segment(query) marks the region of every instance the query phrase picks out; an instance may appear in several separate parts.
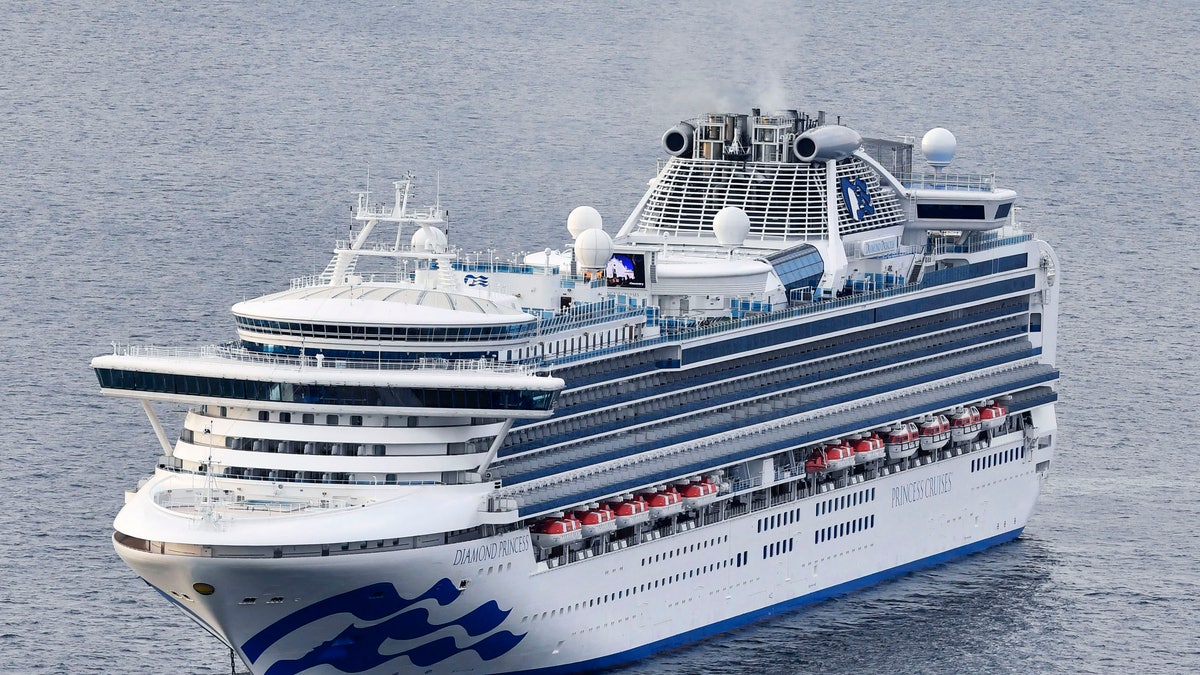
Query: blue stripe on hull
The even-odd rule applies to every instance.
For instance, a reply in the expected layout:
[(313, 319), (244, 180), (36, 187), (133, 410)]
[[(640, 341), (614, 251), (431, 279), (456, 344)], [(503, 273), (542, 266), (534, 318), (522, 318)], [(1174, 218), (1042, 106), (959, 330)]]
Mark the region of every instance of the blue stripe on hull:
[(930, 567), (1016, 539), (1023, 532), (1023, 527), (996, 536), (872, 574), (825, 589), (724, 620), (633, 649), (608, 656), (561, 666), (516, 672), (514, 675), (545, 675), (579, 673), (606, 669), (633, 662), (673, 648), (697, 642), (704, 638), (729, 631), (781, 613), (855, 591), (907, 573)]

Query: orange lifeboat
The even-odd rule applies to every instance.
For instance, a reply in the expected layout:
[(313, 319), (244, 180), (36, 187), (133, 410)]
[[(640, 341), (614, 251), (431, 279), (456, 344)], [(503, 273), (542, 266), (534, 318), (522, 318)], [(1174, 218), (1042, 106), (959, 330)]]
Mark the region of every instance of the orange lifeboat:
[(851, 441), (854, 453), (855, 464), (863, 464), (880, 460), (885, 457), (885, 448), (883, 440), (877, 435), (873, 434), (861, 435)]
[(670, 487), (665, 490), (653, 493), (647, 496), (650, 513), (653, 518), (662, 518), (676, 515), (682, 512), (683, 508), (682, 496), (674, 487)]
[(825, 456), (822, 448), (815, 448), (805, 463), (805, 472), (811, 474), (824, 473), (828, 470)]
[(827, 465), (831, 471), (837, 471), (852, 468), (855, 464), (854, 449), (848, 441), (840, 440), (826, 446), (825, 451)]
[(919, 431), (915, 423), (905, 422), (888, 429), (884, 437), (886, 453), (889, 459), (896, 460), (911, 457), (920, 448), (920, 438)]
[(920, 447), (922, 451), (931, 452), (945, 447), (951, 441), (950, 422), (945, 415), (938, 414), (920, 423)]
[(535, 524), (531, 530), (531, 534), (534, 544), (545, 549), (581, 540), (583, 536), (582, 523), (572, 515), (567, 515), (562, 517), (553, 517), (545, 519)]
[(982, 430), (981, 416), (978, 410), (973, 406), (952, 413), (950, 417), (951, 431), (951, 438), (955, 443), (973, 440)]
[(995, 429), (1003, 425), (1006, 419), (1008, 412), (1007, 408), (1003, 405), (997, 402), (991, 402), (979, 410), (982, 428), (986, 430), (990, 430)]
[(614, 531), (617, 527), (615, 511), (606, 506), (596, 506), (585, 511), (574, 513), (582, 525), (582, 536), (586, 538)]
[(706, 479), (699, 481), (691, 482), (683, 488), (681, 492), (684, 508), (689, 510), (699, 508), (712, 503), (716, 500), (720, 487)]
[(805, 464), (806, 473), (825, 473), (844, 470), (853, 467), (855, 463), (854, 450), (849, 444), (841, 441), (835, 441), (823, 447), (814, 450)]
[(650, 517), (649, 506), (641, 496), (635, 496), (609, 505), (614, 512), (617, 527), (623, 528), (647, 522)]

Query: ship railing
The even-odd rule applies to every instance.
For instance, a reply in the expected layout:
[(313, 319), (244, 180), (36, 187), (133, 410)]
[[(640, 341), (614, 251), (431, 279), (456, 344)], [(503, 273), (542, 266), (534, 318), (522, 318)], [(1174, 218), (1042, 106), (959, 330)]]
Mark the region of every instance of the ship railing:
[[(400, 245), (378, 241), (373, 241), (362, 245), (355, 250), (389, 254), (405, 255), (405, 254), (427, 259), (438, 255), (447, 254), (454, 256), (458, 255), (459, 249), (454, 246), (447, 246), (444, 251), (434, 253), (424, 246)], [(355, 242), (348, 240), (336, 240), (334, 249), (339, 251), (352, 250)]]
[[(725, 321), (626, 342), (601, 348), (587, 350), (572, 354), (543, 359), (541, 363), (546, 366), (561, 366), (610, 354), (644, 348), (662, 344), (676, 343), (761, 325), (785, 321), (807, 315), (822, 313), (831, 310), (918, 291), (933, 285), (923, 282), (905, 284), (875, 291), (860, 293), (842, 298), (823, 300), (802, 306)], [(939, 283), (947, 283), (939, 278)]]
[(731, 482), (731, 492), (734, 494), (751, 490), (762, 486), (762, 477), (759, 475), (752, 478), (739, 479)]
[(965, 254), (981, 252), (1000, 247), (1026, 242), (1031, 240), (1036, 236), (1032, 233), (1022, 233), (1004, 237), (992, 237), (977, 241), (971, 241), (966, 244), (955, 244), (940, 240), (932, 241), (925, 247), (925, 253), (933, 255), (956, 254)]
[(560, 274), (559, 266), (554, 266), (547, 270), (543, 267), (524, 264), (482, 260), (472, 261), (472, 255), (466, 255), (466, 261), (458, 261), (453, 264), (454, 269), (458, 271), (476, 273), (500, 273), (530, 275), (541, 275), (545, 274), (554, 275)]
[[(930, 271), (919, 281), (858, 293), (840, 298), (820, 300), (800, 306), (767, 313), (760, 313), (738, 319), (732, 319), (626, 342), (601, 348), (585, 350), (568, 355), (550, 357), (534, 362), (544, 367), (562, 366), (604, 355), (646, 348), (662, 344), (675, 344), (722, 333), (791, 320), (797, 318), (916, 292), (946, 284), (970, 279), (990, 273), (973, 271), (968, 265), (940, 270)], [(976, 251), (1032, 240), (1033, 234), (1024, 233), (973, 245)], [(568, 326), (548, 323), (539, 326), (539, 332), (562, 329)], [(595, 319), (594, 323), (608, 319)]]
[(637, 339), (603, 347), (589, 349), (571, 354), (556, 356), (544, 359), (541, 363), (547, 367), (558, 367), (585, 360), (589, 360), (601, 356), (634, 350), (672, 341), (672, 337), (659, 336)]
[[(626, 342), (601, 348), (586, 350), (572, 354), (543, 359), (541, 363), (546, 366), (561, 366), (610, 354), (644, 348), (662, 344), (675, 343), (766, 324), (784, 321), (806, 315), (821, 313), (829, 310), (916, 291), (924, 287), (922, 283), (913, 283), (872, 292), (858, 294), (843, 298), (821, 301), (808, 305), (726, 321)], [(595, 319), (578, 325), (600, 322), (607, 319)], [(555, 326), (554, 330), (560, 330), (566, 326)], [(546, 330), (539, 327), (540, 332)]]
[(260, 513), (267, 515), (284, 515), (310, 509), (336, 509), (347, 508), (357, 504), (351, 500), (335, 498), (306, 499), (280, 498), (257, 498), (234, 494), (221, 490), (197, 488), (165, 490), (154, 495), (154, 501), (158, 506), (171, 510), (192, 510), (202, 512), (208, 509), (217, 510), (233, 510)]
[(391, 217), (394, 210), (394, 206), (377, 203), (378, 204), (362, 206), (357, 209), (355, 213), (356, 217)]
[(505, 363), (484, 359), (447, 359), (434, 357), (406, 360), (387, 359), (319, 358), (312, 356), (266, 354), (224, 344), (203, 346), (198, 348), (181, 348), (135, 345), (113, 343), (113, 355), (146, 358), (187, 359), (212, 359), (231, 360), (243, 363), (302, 368), (342, 368), (368, 370), (423, 370), (525, 374), (532, 372), (533, 366), (523, 363)]
[(895, 176), (904, 186), (911, 188), (934, 189), (950, 190), (955, 189), (978, 191), (993, 191), (995, 187), (995, 173), (958, 173), (936, 172), (914, 172), (910, 173), (901, 173)]
[(577, 303), (570, 306), (566, 311), (538, 319), (538, 334), (541, 335), (611, 321), (635, 317), (642, 317), (645, 313), (645, 308), (639, 306), (619, 305), (613, 298), (592, 303)]
[(402, 210), (398, 205), (382, 203), (367, 204), (361, 203), (354, 210), (355, 219), (381, 218), (382, 219), (412, 221), (420, 222), (425, 221), (440, 225), (443, 221), (443, 211), (437, 206), (430, 206), (422, 208), (406, 208)]
[(600, 288), (607, 285), (606, 279), (602, 276), (590, 278), (586, 276), (574, 275), (565, 275), (560, 278), (560, 287), (569, 289), (578, 288)]
[[(561, 275), (561, 268), (555, 265), (547, 270), (543, 267), (512, 262), (490, 261), (482, 254), (468, 254), (452, 262), (452, 267), (455, 271), (476, 274), (481, 274)], [(429, 253), (422, 249), (410, 246), (399, 246), (378, 242), (373, 242), (360, 249), (369, 251), (428, 257)], [(411, 271), (398, 271), (394, 273), (373, 272), (363, 277), (370, 282), (389, 283), (404, 283), (413, 281)], [(331, 281), (327, 273), (323, 273), (292, 278), (289, 286), (293, 290), (326, 285)], [(605, 282), (603, 278), (588, 280), (583, 277), (563, 277), (562, 285), (569, 287), (588, 285), (595, 287), (603, 286)], [(353, 242), (338, 240), (335, 245), (336, 250), (349, 250)], [(460, 257), (458, 249), (452, 249), (450, 253)]]
[(877, 259), (889, 259), (923, 254), (927, 247), (923, 245), (899, 245), (895, 251), (877, 256), (871, 256)]
[(292, 278), (290, 284), (290, 288), (294, 290), (318, 286), (327, 285), (329, 282), (328, 278), (321, 274), (316, 274), (307, 276)]

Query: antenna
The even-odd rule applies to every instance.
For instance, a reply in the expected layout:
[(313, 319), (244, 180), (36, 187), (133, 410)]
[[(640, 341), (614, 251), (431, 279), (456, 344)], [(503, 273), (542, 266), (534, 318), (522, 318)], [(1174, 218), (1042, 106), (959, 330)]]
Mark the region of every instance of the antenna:
[(202, 511), (202, 517), (205, 519), (212, 519), (215, 507), (215, 478), (212, 472), (213, 450), (212, 425), (211, 421), (203, 428), (202, 433), (207, 437), (208, 445), (208, 454), (205, 466), (205, 481), (206, 503)]

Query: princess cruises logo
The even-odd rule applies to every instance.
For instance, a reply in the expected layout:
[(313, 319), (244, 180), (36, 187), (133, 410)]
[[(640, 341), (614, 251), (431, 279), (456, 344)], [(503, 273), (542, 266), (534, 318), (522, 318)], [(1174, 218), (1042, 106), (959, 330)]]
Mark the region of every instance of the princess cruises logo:
[(487, 287), (489, 282), (488, 276), (482, 275), (468, 274), (464, 276), (464, 283), (469, 287)]
[[(405, 659), (418, 669), (426, 669), (471, 650), (483, 661), (493, 660), (512, 650), (525, 636), (498, 629), (512, 611), (501, 609), (494, 599), (474, 607), (457, 602), (463, 593), (447, 578), (443, 578), (416, 598), (404, 598), (391, 583), (381, 582), (332, 596), (295, 611), (264, 628), (242, 645), (242, 651), (257, 671), (273, 675), (295, 675), (317, 669), (323, 672), (358, 673), (373, 669), (405, 670)], [(272, 647), (277, 650), (268, 657), (263, 657)], [(329, 639), (318, 643), (323, 636)]]
[(851, 217), (857, 221), (861, 221), (866, 215), (875, 214), (875, 209), (872, 203), (866, 182), (860, 178), (841, 177), (839, 183), (844, 204)]

